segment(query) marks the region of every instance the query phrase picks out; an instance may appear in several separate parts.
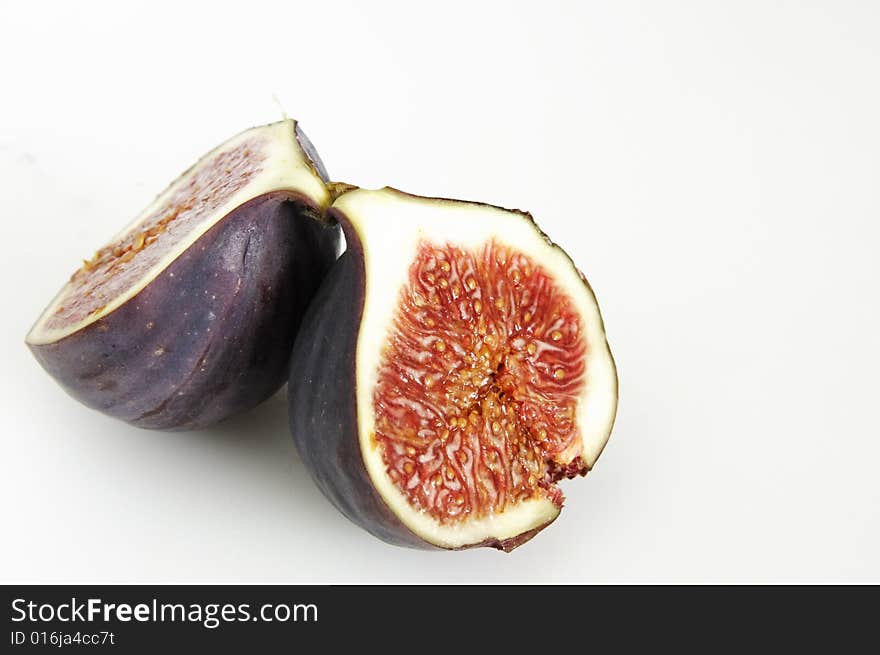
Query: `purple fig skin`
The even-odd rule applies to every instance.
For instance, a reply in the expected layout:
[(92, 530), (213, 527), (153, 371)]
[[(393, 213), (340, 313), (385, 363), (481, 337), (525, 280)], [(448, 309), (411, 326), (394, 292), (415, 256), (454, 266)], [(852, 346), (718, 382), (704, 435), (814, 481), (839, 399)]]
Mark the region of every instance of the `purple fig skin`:
[[(328, 214), (342, 224), (348, 248), (332, 267), (307, 311), (293, 348), (288, 386), (290, 427), (295, 445), (308, 472), (326, 498), (348, 519), (382, 541), (394, 545), (427, 550), (443, 550), (426, 541), (403, 524), (377, 492), (365, 467), (358, 432), (356, 392), (356, 348), (364, 304), (366, 285), (363, 249), (356, 232), (348, 227), (344, 216), (332, 208)], [(486, 546), (509, 552), (533, 537), (549, 523), (506, 540), (491, 539), (458, 549)]]
[(56, 342), (28, 346), (42, 366), (70, 395), (86, 405), (138, 427), (165, 430), (201, 429), (258, 404), (276, 392), (286, 380), (292, 344), (306, 308), (337, 255), (340, 242), (340, 230), (314, 218), (319, 211), (294, 192), (278, 191), (255, 197), (220, 220), (135, 296), (101, 319)]
[(331, 182), (326, 168), (315, 147), (308, 137), (297, 122), (295, 126), (295, 135), (296, 139), (315, 171), (325, 184)]
[(357, 414), (355, 394), (355, 354), (358, 329), (364, 301), (364, 279), (363, 258), (356, 254), (357, 246), (346, 233), (347, 249), (333, 267), (315, 297), (303, 321), (300, 338), (296, 340), (291, 359), (291, 373), (288, 388), (291, 432), (302, 461), (322, 493), (350, 520), (380, 539), (395, 545), (426, 548), (432, 547), (406, 528), (391, 511), (372, 485), (361, 455), (357, 430)]

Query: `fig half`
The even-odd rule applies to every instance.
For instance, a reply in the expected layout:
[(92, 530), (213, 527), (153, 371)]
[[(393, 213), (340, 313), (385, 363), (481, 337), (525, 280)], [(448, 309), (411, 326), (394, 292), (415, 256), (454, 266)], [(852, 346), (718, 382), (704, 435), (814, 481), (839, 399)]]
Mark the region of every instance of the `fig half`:
[(346, 517), (388, 543), (413, 547), (455, 549), (488, 545), (508, 551), (529, 539), (558, 516), (564, 499), (556, 482), (589, 472), (609, 438), (617, 406), (617, 377), (596, 299), (588, 283), (564, 251), (551, 242), (527, 213), (470, 202), (418, 197), (387, 188), (374, 191), (355, 189), (340, 194), (328, 213), (342, 225), (348, 248), (332, 268), (307, 313), (293, 349), (289, 390), (291, 430), (300, 455), (321, 490)]
[(39, 362), (69, 394), (86, 405), (140, 427), (171, 430), (204, 427), (257, 404), (279, 389), (286, 379), (292, 342), (306, 307), (339, 252), (340, 230), (323, 222), (323, 213), (330, 201), (323, 165), (294, 120), (286, 120), (240, 133), (206, 155), (158, 196), (134, 221), (78, 269), (31, 329), (25, 341)]

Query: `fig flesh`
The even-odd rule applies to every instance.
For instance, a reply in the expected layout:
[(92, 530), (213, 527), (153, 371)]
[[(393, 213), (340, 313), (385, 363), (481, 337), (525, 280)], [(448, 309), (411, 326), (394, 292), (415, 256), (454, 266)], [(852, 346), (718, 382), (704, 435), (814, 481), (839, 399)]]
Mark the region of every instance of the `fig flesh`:
[(140, 427), (171, 430), (204, 427), (253, 406), (270, 396), (285, 382), (294, 336), (308, 304), (339, 251), (340, 229), (325, 223), (323, 213), (330, 201), (324, 167), (294, 120), (286, 120), (240, 133), (206, 155), (167, 188), (134, 221), (78, 269), (31, 329), (25, 341), (39, 362), (70, 395), (90, 407)]
[(293, 350), (289, 386), (291, 431), (300, 455), (322, 492), (352, 521), (386, 542), (411, 547), (455, 549), (484, 545), (511, 551), (557, 518), (564, 498), (556, 482), (591, 470), (610, 435), (617, 406), (617, 376), (594, 293), (568, 256), (545, 236), (527, 213), (468, 202), (417, 197), (388, 188), (375, 191), (356, 189), (341, 193), (328, 212), (343, 228), (348, 247), (325, 279), (304, 319)]

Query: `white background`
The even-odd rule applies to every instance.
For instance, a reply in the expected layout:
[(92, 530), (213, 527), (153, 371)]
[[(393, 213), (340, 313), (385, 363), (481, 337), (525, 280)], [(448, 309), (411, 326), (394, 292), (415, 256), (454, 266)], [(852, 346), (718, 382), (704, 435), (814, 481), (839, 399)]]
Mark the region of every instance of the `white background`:
[[(0, 203), (3, 229), (0, 496), (0, 582), (819, 582), (880, 580), (880, 310), (878, 306), (880, 215), (880, 4), (869, 2), (438, 3), (249, 2), (162, 5), (145, 3), (5, 3), (0, 11)], [(153, 433), (129, 427), (76, 404), (40, 368), (22, 343), (29, 326), (71, 272), (203, 152), (246, 127), (280, 118), (272, 94), (302, 123), (335, 178), (367, 187), (390, 185), (416, 193), (457, 197), (528, 209), (586, 272), (597, 292), (622, 381), (618, 424), (603, 456), (589, 477), (564, 484), (567, 505), (557, 523), (512, 555), (486, 550), (452, 553), (421, 552), (388, 547), (347, 522), (315, 489), (291, 445), (283, 396), (217, 428), (190, 434)]]

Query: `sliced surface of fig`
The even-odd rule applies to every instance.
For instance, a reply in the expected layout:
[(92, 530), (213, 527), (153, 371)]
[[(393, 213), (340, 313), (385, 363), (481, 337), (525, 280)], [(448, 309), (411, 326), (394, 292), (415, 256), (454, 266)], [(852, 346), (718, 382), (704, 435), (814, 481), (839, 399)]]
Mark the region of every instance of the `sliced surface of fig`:
[(340, 231), (321, 218), (330, 201), (323, 165), (294, 120), (286, 120), (240, 133), (207, 154), (156, 198), (138, 217), (77, 270), (31, 329), (25, 341), (39, 362), (69, 394), (88, 406), (143, 428), (186, 429), (206, 426), (259, 403), (277, 390), (286, 380), (290, 349), (304, 311), (339, 251)]
[(301, 456), (322, 491), (347, 517), (383, 540), (400, 545), (454, 549), (482, 545), (509, 550), (526, 541), (557, 517), (564, 499), (556, 482), (590, 471), (610, 435), (617, 406), (617, 376), (594, 293), (568, 256), (545, 236), (527, 213), (475, 203), (418, 197), (388, 189), (347, 191), (337, 198), (329, 211), (343, 226), (348, 248), (328, 275), (307, 314), (293, 350), (289, 389), (292, 433)]

